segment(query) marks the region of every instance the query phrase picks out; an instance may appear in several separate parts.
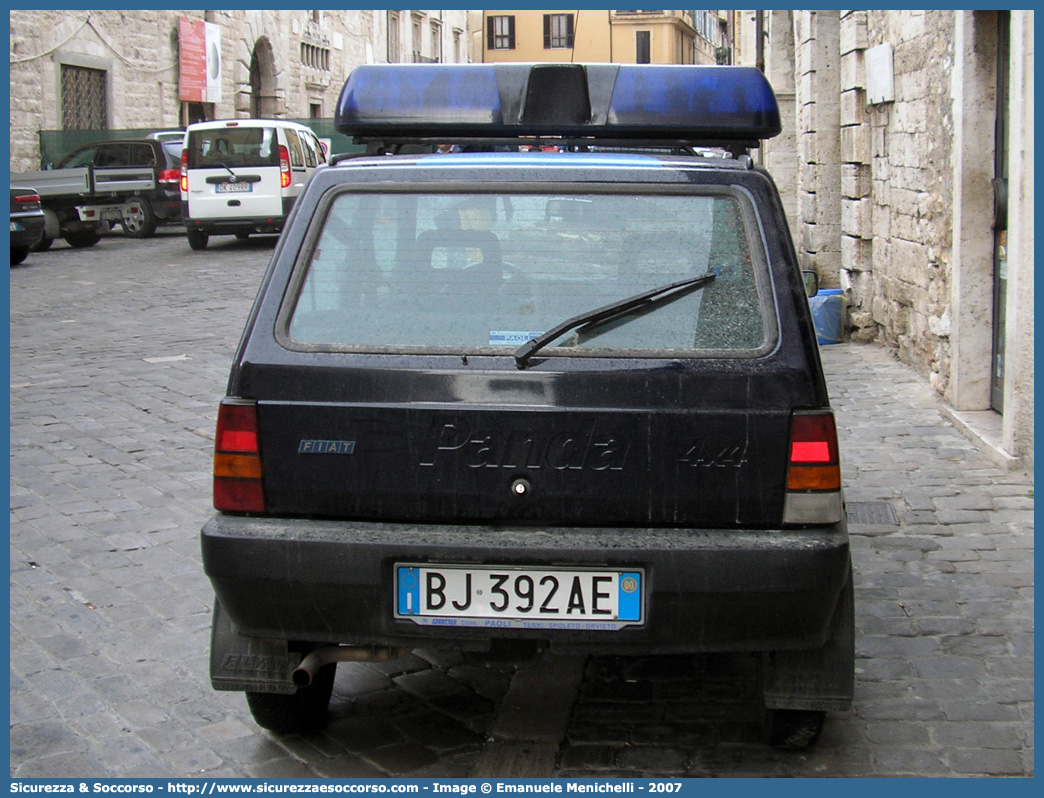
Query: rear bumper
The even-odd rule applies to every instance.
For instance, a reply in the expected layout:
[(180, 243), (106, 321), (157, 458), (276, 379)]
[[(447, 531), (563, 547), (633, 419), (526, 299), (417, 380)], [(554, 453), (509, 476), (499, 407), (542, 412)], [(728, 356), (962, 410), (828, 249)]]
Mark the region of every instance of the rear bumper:
[(180, 197), (180, 189), (168, 190), (164, 189), (149, 195), (153, 210), (157, 218), (163, 221), (173, 223), (181, 220), (182, 212), (182, 203)]
[(187, 202), (181, 201), (181, 216), (188, 231), (194, 229), (210, 235), (246, 233), (280, 233), (296, 198), (284, 197), (282, 201), (282, 213), (278, 215), (237, 217), (232, 216), (192, 218), (190, 214)]
[[(453, 645), (482, 650), (493, 637), (539, 638), (556, 650), (611, 654), (808, 650), (822, 647), (831, 636), (831, 620), (849, 574), (849, 543), (845, 524), (806, 530), (552, 529), (392, 524), (237, 517), (218, 514), (202, 530), (203, 565), (222, 606), (243, 636), (317, 642), (405, 647)], [(398, 562), (487, 563), (505, 565), (644, 568), (646, 577), (646, 624), (609, 632), (582, 630), (508, 630), (423, 626), (393, 617), (393, 565)]]
[(285, 223), (285, 216), (270, 216), (268, 217), (254, 217), (227, 219), (185, 219), (184, 223), (188, 230), (197, 230), (210, 235), (230, 235), (240, 233), (280, 233)]
[(38, 214), (19, 216), (12, 213), (11, 218), (10, 242), (12, 249), (27, 248), (36, 244), (42, 237), (45, 224), (45, 218), (43, 214)]

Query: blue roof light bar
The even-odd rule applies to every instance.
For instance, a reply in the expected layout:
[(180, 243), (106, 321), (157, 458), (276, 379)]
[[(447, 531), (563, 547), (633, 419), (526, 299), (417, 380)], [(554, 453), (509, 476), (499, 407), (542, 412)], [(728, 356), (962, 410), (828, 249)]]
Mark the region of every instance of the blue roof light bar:
[(366, 135), (377, 129), (419, 129), (428, 131), (449, 127), (476, 127), (486, 129), (503, 125), (496, 79), (492, 65), (461, 65), (451, 68), (441, 65), (397, 65), (362, 65), (353, 70), (343, 88), (337, 103), (336, 126), (340, 132)]
[(756, 143), (781, 132), (779, 109), (771, 87), (761, 71), (748, 67), (584, 64), (491, 64), (463, 65), (391, 64), (358, 66), (349, 76), (338, 100), (336, 120), (337, 131), (363, 139), (387, 139), (457, 137), (508, 138), (553, 136), (604, 139), (644, 139)]

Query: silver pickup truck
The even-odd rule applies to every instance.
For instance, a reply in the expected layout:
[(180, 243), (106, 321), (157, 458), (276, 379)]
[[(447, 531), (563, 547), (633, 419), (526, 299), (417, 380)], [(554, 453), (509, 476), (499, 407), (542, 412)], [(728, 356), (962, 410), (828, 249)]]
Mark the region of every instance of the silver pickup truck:
[(157, 164), (165, 165), (160, 143), (141, 140), (99, 142), (76, 149), (59, 164), (59, 168), (14, 174), (10, 175), (11, 185), (32, 186), (39, 195), (47, 221), (43, 239), (36, 249), (45, 249), (57, 238), (63, 238), (71, 247), (92, 247), (113, 223), (122, 223), (127, 230), (140, 228), (136, 223), (144, 215), (154, 216), (154, 211), (149, 199), (159, 189)]

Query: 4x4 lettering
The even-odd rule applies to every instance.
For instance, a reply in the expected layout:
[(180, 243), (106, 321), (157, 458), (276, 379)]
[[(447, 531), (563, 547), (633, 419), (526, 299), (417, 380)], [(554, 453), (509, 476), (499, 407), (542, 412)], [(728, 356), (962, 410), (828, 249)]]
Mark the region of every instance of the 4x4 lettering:
[(680, 459), (681, 462), (686, 463), (693, 468), (740, 468), (747, 464), (747, 443), (740, 446), (709, 444), (701, 442), (691, 446)]

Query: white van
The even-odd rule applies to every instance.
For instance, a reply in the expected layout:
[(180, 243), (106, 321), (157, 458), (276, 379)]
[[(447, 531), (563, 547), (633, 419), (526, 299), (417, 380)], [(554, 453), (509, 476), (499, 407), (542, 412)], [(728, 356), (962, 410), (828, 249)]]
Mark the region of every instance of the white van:
[(252, 233), (279, 233), (294, 202), (313, 171), (325, 162), (325, 149), (311, 129), (303, 125), (283, 120), (257, 119), (237, 119), (196, 123), (187, 127), (182, 158), (181, 192), (184, 220), (191, 249), (205, 250), (210, 235), (232, 234), (245, 239)]

